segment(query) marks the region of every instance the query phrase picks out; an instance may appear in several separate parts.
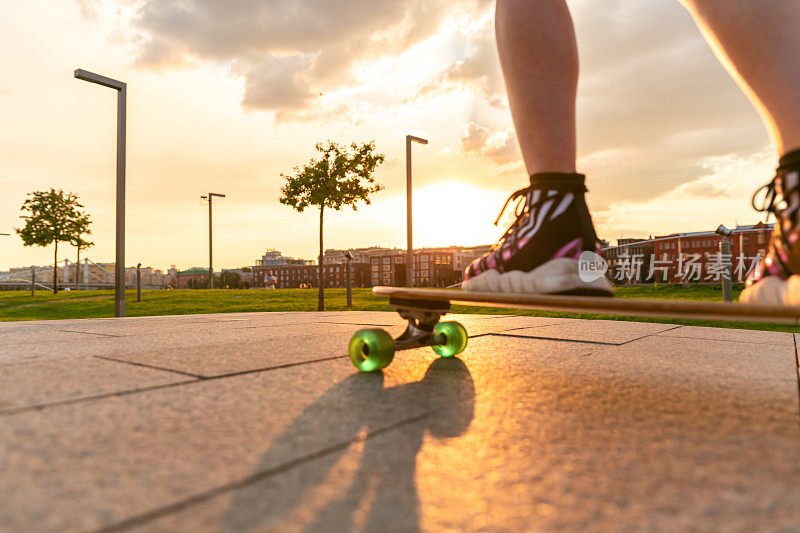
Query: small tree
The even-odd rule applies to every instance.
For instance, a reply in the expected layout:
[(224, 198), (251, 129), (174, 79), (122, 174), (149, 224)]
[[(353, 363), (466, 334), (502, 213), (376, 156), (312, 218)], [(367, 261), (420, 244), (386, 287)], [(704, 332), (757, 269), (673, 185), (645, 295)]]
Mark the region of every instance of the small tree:
[(351, 206), (355, 211), (360, 200), (370, 205), (370, 195), (383, 189), (382, 185), (375, 183), (373, 175), (375, 170), (385, 159), (385, 155), (376, 153), (374, 141), (360, 144), (352, 143), (349, 148), (330, 141), (315, 145), (316, 150), (323, 156), (319, 159), (312, 158), (303, 168), (295, 167), (293, 175), (281, 175), (285, 182), (281, 190), (280, 202), (302, 213), (306, 207), (313, 206), (319, 208), (319, 286), (318, 311), (324, 311), (324, 287), (325, 283), (324, 266), (323, 227), (324, 213), (325, 207), (340, 211), (345, 206)]
[(72, 193), (64, 193), (62, 189), (56, 190), (52, 188), (48, 191), (36, 191), (29, 193), (20, 210), (27, 213), (19, 216), (26, 222), (23, 228), (14, 228), (25, 246), (46, 246), (54, 243), (54, 258), (53, 287), (54, 293), (58, 292), (57, 254), (59, 241), (64, 242), (83, 242), (81, 236), (90, 233), (90, 228), (91, 221), (89, 215), (82, 211), (84, 206), (78, 201), (78, 196)]
[[(80, 254), (82, 249), (86, 249), (94, 245), (94, 243), (90, 241), (84, 239), (79, 235), (73, 238), (70, 242), (77, 250), (75, 279), (74, 282), (77, 288), (80, 282)], [(91, 234), (91, 230), (87, 227), (86, 234)]]

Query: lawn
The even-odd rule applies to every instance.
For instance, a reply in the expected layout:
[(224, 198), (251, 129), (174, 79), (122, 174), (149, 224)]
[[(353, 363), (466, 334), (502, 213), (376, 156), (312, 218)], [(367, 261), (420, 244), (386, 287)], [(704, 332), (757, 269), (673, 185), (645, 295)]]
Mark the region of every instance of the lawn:
[[(279, 290), (206, 290), (142, 291), (142, 302), (136, 302), (135, 290), (126, 292), (126, 313), (128, 317), (238, 312), (278, 312), (297, 311), (312, 312), (317, 310), (317, 290), (284, 289)], [(33, 298), (28, 292), (18, 291), (0, 292), (0, 321), (31, 320), (50, 320), (84, 318), (113, 317), (114, 306), (113, 291), (62, 291), (57, 295), (39, 290)], [(778, 324), (760, 324), (697, 320), (610, 316), (600, 315), (467, 306), (453, 306), (453, 313), (508, 314), (576, 318), (596, 318), (711, 326), (782, 331), (799, 331), (795, 326)], [(716, 301), (722, 301), (721, 288), (714, 286), (695, 286), (662, 285), (617, 288), (616, 297)], [(353, 310), (392, 311), (386, 299), (373, 296), (370, 289), (353, 289)], [(326, 309), (330, 311), (347, 311), (345, 289), (328, 289), (326, 293)], [(734, 286), (734, 297), (738, 297), (741, 287)]]

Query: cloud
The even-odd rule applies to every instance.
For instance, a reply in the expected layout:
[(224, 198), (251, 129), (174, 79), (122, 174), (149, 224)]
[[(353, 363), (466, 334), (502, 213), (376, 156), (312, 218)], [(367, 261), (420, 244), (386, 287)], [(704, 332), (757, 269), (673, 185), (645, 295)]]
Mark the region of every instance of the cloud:
[(466, 153), (483, 155), (498, 164), (503, 165), (520, 160), (515, 136), (512, 130), (493, 132), (486, 127), (470, 121), (465, 126), (465, 131), (459, 142), (462, 151)]
[(422, 87), (417, 97), (431, 97), (462, 90), (470, 91), (490, 105), (497, 108), (505, 109), (507, 102), (495, 44), (492, 18), (486, 18), (476, 29), (465, 31), (461, 36), (458, 48), (466, 51), (463, 55), (454, 61), (437, 75), (434, 80)]
[(197, 60), (229, 63), (233, 73), (244, 78), (243, 104), (249, 108), (286, 113), (313, 109), (322, 95), (359, 84), (355, 71), (360, 64), (398, 55), (435, 34), (444, 20), (455, 11), (472, 9), (487, 0), (353, 0), (333, 3), (316, 0), (231, 0), (224, 2), (208, 0), (144, 0), (135, 17), (134, 25), (143, 36), (137, 63), (144, 68), (169, 68)]

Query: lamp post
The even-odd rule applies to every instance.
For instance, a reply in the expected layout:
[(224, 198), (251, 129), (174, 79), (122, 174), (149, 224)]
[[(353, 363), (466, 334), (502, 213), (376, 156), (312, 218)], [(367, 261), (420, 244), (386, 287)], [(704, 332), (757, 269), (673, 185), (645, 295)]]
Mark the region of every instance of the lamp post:
[(141, 302), (141, 272), (140, 268), (142, 263), (138, 263), (136, 267), (137, 271), (136, 273), (137, 289), (137, 302)]
[(424, 145), (428, 144), (428, 140), (410, 135), (406, 135), (406, 163), (407, 185), (407, 242), (406, 265), (406, 287), (413, 287), (413, 249), (412, 226), (412, 181), (411, 158), (411, 143), (416, 142)]
[(116, 165), (116, 233), (115, 256), (115, 317), (125, 317), (125, 268), (124, 264), (125, 256), (125, 188), (126, 136), (126, 83), (77, 68), (74, 72), (75, 78), (117, 90), (117, 142)]
[(201, 199), (208, 199), (209, 228), (209, 288), (213, 290), (213, 259), (212, 236), (212, 205), (213, 197), (227, 197), (223, 194), (210, 192), (207, 196), (201, 196)]
[(720, 259), (723, 263), (722, 285), (723, 293), (723, 302), (733, 302), (732, 289), (732, 270), (731, 257), (730, 238), (733, 232), (721, 224), (714, 232), (724, 238), (720, 243)]
[(345, 252), (346, 264), (346, 307), (352, 307), (352, 289), (351, 266), (351, 262), (353, 258), (353, 254), (349, 251)]

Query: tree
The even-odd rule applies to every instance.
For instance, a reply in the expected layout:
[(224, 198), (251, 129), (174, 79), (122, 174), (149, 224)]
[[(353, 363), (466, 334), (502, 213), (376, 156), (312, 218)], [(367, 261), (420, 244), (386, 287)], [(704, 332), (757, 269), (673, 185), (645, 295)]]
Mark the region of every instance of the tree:
[(330, 141), (315, 145), (316, 150), (323, 156), (319, 159), (312, 158), (303, 168), (295, 167), (293, 175), (281, 175), (285, 182), (281, 190), (280, 202), (302, 213), (306, 207), (313, 206), (319, 208), (319, 287), (318, 310), (324, 312), (324, 263), (323, 228), (324, 212), (326, 207), (339, 211), (345, 206), (349, 206), (356, 210), (359, 201), (370, 204), (370, 195), (383, 189), (382, 185), (375, 183), (373, 175), (375, 170), (385, 159), (385, 155), (376, 153), (374, 141), (360, 144), (352, 143), (349, 148)]
[(228, 271), (223, 271), (219, 276), (219, 285), (215, 280), (215, 286), (221, 287), (223, 288), (238, 289), (240, 285), (240, 274), (236, 272)]
[(49, 191), (36, 191), (29, 193), (20, 210), (27, 213), (19, 216), (26, 222), (23, 228), (14, 228), (25, 246), (46, 246), (54, 243), (54, 294), (58, 291), (57, 259), (58, 247), (58, 242), (84, 242), (80, 236), (91, 233), (89, 227), (91, 223), (90, 216), (82, 211), (84, 206), (78, 201), (78, 195), (51, 188)]
[[(75, 246), (77, 251), (76, 264), (75, 281), (76, 289), (79, 284), (80, 279), (80, 255), (81, 249), (86, 249), (94, 245), (94, 243), (90, 241), (83, 239), (81, 235), (76, 235), (70, 242), (71, 245)], [(86, 234), (91, 234), (91, 230), (87, 227)]]

